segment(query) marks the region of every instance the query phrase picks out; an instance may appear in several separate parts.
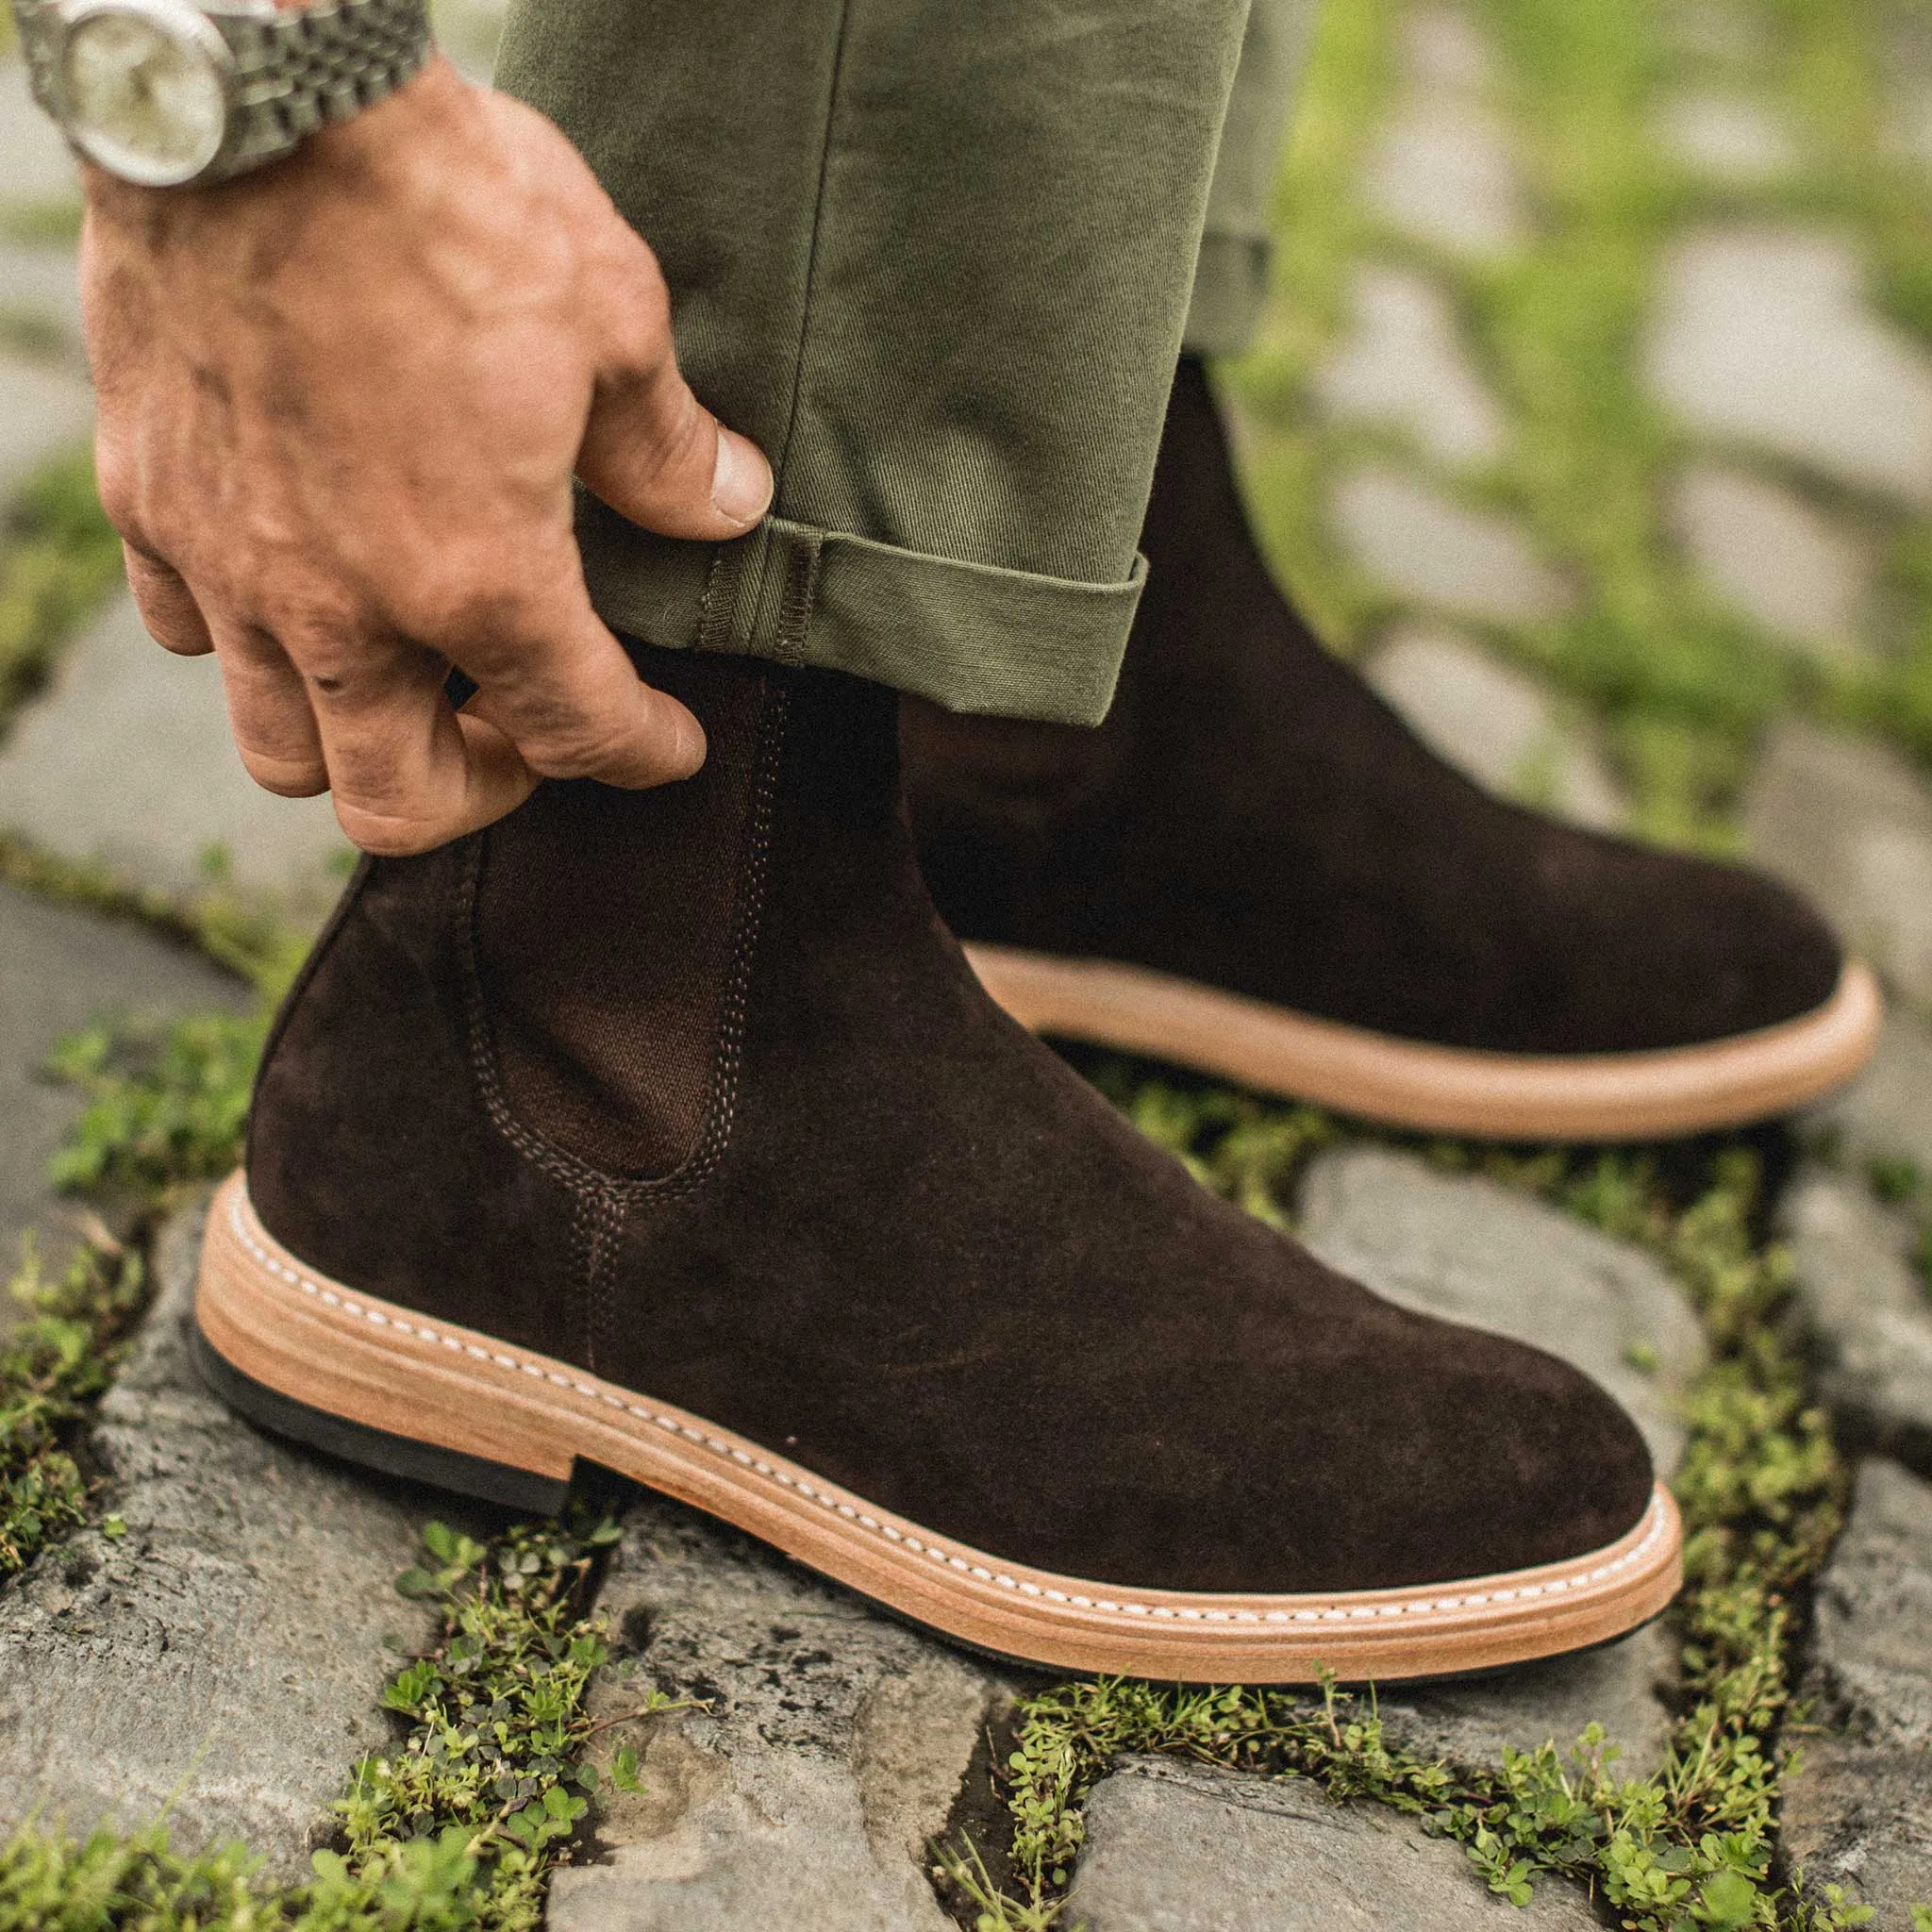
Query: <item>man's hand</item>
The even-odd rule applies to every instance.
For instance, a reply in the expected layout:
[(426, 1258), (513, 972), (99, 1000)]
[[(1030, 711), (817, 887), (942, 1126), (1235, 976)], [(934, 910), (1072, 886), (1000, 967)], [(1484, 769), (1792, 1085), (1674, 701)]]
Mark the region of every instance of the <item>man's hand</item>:
[[(259, 174), (208, 190), (145, 191), (91, 170), (81, 272), (89, 349), (97, 389), (99, 483), (146, 627), (172, 651), (218, 654), (241, 757), (258, 784), (291, 796), (331, 790), (343, 830), (366, 850), (420, 852), (500, 817), (546, 775), (585, 775), (634, 789), (691, 774), (704, 759), (703, 730), (683, 706), (646, 686), (589, 604), (572, 530), (571, 474), (645, 528), (710, 541), (744, 532), (764, 513), (773, 484), (764, 457), (701, 408), (676, 369), (663, 276), (572, 147), (544, 118), (436, 62), (398, 93)], [(481, 688), (460, 716), (442, 693), (452, 663)]]

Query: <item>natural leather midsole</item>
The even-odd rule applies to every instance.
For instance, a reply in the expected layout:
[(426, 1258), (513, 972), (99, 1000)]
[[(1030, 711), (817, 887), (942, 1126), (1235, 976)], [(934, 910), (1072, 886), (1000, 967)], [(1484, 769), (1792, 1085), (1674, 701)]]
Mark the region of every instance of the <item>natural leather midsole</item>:
[(1501, 1575), (1401, 1590), (1274, 1595), (1132, 1590), (1054, 1574), (980, 1552), (884, 1509), (747, 1440), (561, 1362), (353, 1291), (306, 1268), (260, 1227), (238, 1173), (216, 1194), (205, 1241), (195, 1315), (208, 1342), (239, 1372), (302, 1403), (377, 1430), (563, 1480), (583, 1456), (743, 1527), (854, 1589), (969, 1643), (1053, 1666), (1192, 1681), (1313, 1682), (1325, 1667), (1347, 1682), (1468, 1672), (1597, 1643), (1646, 1621), (1670, 1600), (1680, 1575), (1680, 1527), (1674, 1503), (1659, 1485), (1642, 1520), (1614, 1544), (1568, 1562)]
[(1137, 966), (971, 943), (963, 949), (990, 995), (1030, 1030), (1166, 1059), (1358, 1117), (1420, 1130), (1505, 1139), (1607, 1141), (1660, 1137), (1734, 1124), (1784, 1113), (1830, 1091), (1859, 1071), (1875, 1044), (1883, 1007), (1874, 977), (1861, 962), (1847, 962), (1832, 998), (1813, 1012), (1777, 1025), (1690, 1046), (1652, 1052), (1545, 1056), (1480, 1052), (1410, 1041), (1314, 1017)]

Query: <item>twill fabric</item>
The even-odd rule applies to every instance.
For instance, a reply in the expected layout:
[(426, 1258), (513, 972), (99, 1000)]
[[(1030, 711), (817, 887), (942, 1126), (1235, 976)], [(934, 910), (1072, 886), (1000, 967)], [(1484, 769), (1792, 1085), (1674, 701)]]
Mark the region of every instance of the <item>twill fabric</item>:
[(1187, 329), (1234, 346), (1266, 280), (1265, 203), (1308, 1), (1164, 0), (744, 0), (726, 8), (688, 0), (521, 0), (508, 18), (497, 79), (569, 134), (665, 269), (682, 366), (704, 403), (767, 451), (777, 479), (771, 517), (748, 537), (719, 545), (654, 537), (585, 494), (578, 529), (593, 602), (609, 623), (643, 641), (848, 672), (965, 710), (1093, 724), (1106, 713), (1145, 573), (1136, 549), (1174, 362)]

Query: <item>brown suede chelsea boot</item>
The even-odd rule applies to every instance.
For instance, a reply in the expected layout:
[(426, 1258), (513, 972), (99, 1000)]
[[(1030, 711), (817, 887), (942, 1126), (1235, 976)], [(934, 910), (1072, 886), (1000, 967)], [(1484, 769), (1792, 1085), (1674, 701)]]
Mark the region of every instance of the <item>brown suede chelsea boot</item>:
[(556, 1507), (580, 1457), (710, 1510), (903, 1614), (975, 1646), (1043, 1664), (1189, 1680), (1402, 1677), (1482, 1668), (1607, 1640), (1657, 1613), (1678, 1579), (1679, 1523), (1633, 1424), (1595, 1384), (1538, 1350), (1397, 1309), (1202, 1189), (989, 999), (926, 898), (899, 799), (895, 694), (845, 677), (721, 657), (640, 652), (647, 678), (690, 704), (708, 731), (709, 761), (690, 782), (641, 793), (552, 782), (503, 823), (428, 856), (364, 863), (280, 1016), (258, 1079), (246, 1162), (212, 1208), (196, 1304), (201, 1358), (214, 1385), (262, 1424), (386, 1469), (531, 1507)]
[(908, 793), (927, 885), (991, 991), (1017, 1017), (1040, 1030), (1155, 1056), (1405, 1128), (1520, 1139), (1633, 1139), (1700, 1130), (1788, 1110), (1847, 1079), (1871, 1053), (1880, 1011), (1875, 983), (1797, 897), (1757, 873), (1564, 826), (1491, 796), (1435, 757), (1356, 673), (1326, 653), (1276, 591), (1251, 538), (1206, 373), (1183, 359), (1171, 401), (1142, 544), (1151, 566), (1111, 714), (1098, 730), (951, 715), (908, 698), (903, 719)]

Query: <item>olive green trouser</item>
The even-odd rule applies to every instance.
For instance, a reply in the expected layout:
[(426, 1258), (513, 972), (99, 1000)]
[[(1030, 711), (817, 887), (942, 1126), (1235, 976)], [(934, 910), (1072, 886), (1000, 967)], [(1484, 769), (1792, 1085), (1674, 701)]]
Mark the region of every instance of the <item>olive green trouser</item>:
[(586, 496), (578, 526), (593, 602), (612, 625), (653, 644), (739, 652), (854, 673), (962, 709), (1092, 724), (1106, 713), (1145, 569), (1136, 550), (1176, 353), (1239, 349), (1252, 326), (1266, 282), (1268, 194), (1310, 1), (1133, 0), (520, 0), (507, 25), (497, 80), (559, 123), (659, 258), (672, 292), (680, 359), (700, 398), (771, 457), (777, 484), (771, 516), (751, 536), (720, 545), (656, 538)]

